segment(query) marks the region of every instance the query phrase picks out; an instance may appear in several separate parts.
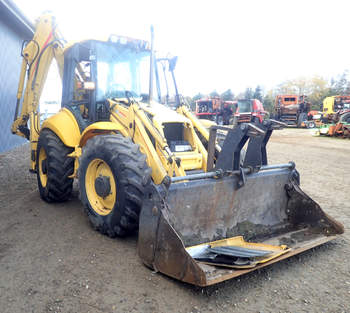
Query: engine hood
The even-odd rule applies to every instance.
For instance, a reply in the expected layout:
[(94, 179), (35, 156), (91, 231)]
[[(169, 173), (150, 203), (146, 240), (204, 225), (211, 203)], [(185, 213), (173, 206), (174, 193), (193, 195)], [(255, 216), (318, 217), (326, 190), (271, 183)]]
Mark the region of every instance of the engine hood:
[(151, 102), (151, 104), (146, 104), (142, 103), (141, 106), (145, 111), (152, 115), (154, 120), (156, 120), (159, 124), (168, 123), (191, 123), (189, 119), (182, 115), (177, 113), (176, 111), (164, 105), (160, 104), (156, 102)]

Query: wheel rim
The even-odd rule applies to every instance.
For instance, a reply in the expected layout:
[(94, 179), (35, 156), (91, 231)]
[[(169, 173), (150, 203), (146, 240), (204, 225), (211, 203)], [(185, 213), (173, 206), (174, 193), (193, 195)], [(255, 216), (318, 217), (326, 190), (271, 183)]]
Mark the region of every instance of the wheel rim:
[[(95, 159), (89, 163), (86, 173), (85, 178), (85, 188), (88, 199), (91, 207), (97, 214), (102, 215), (107, 215), (113, 210), (116, 200), (116, 185), (115, 181), (114, 176), (111, 169), (108, 164), (104, 161), (100, 159)], [(103, 197), (98, 194), (95, 187), (95, 180), (101, 177), (105, 177), (109, 178), (110, 190), (109, 194), (107, 196)]]
[(46, 164), (47, 160), (47, 156), (44, 148), (41, 148), (39, 152), (39, 157), (38, 162), (39, 172), (40, 182), (43, 187), (46, 187), (47, 183), (47, 166)]

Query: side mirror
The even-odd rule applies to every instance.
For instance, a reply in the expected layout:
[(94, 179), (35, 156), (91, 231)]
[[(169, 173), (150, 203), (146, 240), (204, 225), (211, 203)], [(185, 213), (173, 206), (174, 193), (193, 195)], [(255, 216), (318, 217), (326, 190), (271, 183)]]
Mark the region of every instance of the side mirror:
[(177, 60), (177, 56), (174, 57), (170, 59), (169, 60), (169, 71), (172, 71), (170, 72), (174, 71), (174, 70), (176, 66)]

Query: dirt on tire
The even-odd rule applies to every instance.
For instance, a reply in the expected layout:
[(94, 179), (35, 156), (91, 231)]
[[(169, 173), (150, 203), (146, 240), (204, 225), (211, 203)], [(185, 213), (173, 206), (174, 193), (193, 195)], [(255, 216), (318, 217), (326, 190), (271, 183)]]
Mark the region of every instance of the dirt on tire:
[(291, 128), (274, 132), (268, 146), (269, 163), (283, 163), (294, 160), (301, 177), (301, 188), (318, 202), (325, 211), (345, 225), (345, 233), (331, 242), (260, 270), (207, 288), (200, 288), (182, 283), (150, 270), (143, 265), (137, 254), (137, 236), (124, 239), (112, 239), (93, 230), (79, 200), (77, 185), (75, 185), (69, 202), (49, 204), (40, 199), (35, 175), (29, 173), (29, 145), (22, 146), (0, 156), (0, 312), (181, 312), (350, 312), (350, 140), (322, 137), (312, 137), (309, 130)]

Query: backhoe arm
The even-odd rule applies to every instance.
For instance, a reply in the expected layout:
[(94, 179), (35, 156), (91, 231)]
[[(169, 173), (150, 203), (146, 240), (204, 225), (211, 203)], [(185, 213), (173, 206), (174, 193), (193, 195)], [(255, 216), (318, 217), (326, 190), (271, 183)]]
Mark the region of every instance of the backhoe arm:
[[(63, 75), (63, 64), (64, 60), (63, 53), (63, 45), (60, 40), (54, 17), (49, 14), (44, 14), (37, 20), (35, 32), (32, 41), (24, 42), (21, 55), (23, 57), (17, 95), (17, 100), (14, 121), (11, 128), (12, 133), (26, 138), (31, 141), (36, 146), (31, 148), (36, 148), (38, 137), (40, 128), (39, 101), (53, 57), (57, 62), (61, 79)], [(22, 107), (20, 104), (23, 96)], [(28, 129), (28, 121), (30, 121), (30, 125)], [(20, 107), (21, 111), (19, 115)]]

